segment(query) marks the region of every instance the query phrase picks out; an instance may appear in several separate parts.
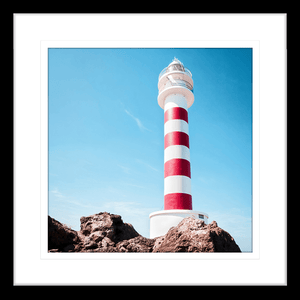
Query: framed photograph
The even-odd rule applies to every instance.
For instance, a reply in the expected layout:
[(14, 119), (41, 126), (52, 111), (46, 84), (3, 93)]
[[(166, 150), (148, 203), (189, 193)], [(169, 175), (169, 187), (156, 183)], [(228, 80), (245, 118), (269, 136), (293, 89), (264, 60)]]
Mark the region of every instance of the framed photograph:
[[(14, 231), (15, 284), (72, 284), (105, 285), (109, 284), (192, 285), (286, 284), (286, 227), (281, 227), (282, 239), (275, 253), (265, 256), (269, 252), (272, 233), (265, 227), (276, 213), (286, 226), (285, 162), (286, 53), (285, 42), (285, 15), (208, 15), (204, 14), (132, 15), (81, 14), (75, 15), (29, 15), (15, 14), (14, 19), (15, 25), (15, 159), (17, 163), (15, 168)], [(207, 230), (212, 223), (231, 236), (241, 252), (221, 250), (209, 251), (193, 236), (193, 248), (175, 244), (173, 250), (164, 251), (155, 242), (143, 251), (131, 252), (112, 235), (108, 238), (100, 237), (100, 228), (87, 232), (87, 217), (104, 212), (121, 216), (121, 220), (146, 240), (150, 240), (166, 233), (188, 215)], [(77, 243), (49, 248), (49, 216), (63, 225), (68, 230), (78, 235)], [(31, 219), (36, 237), (35, 251), (24, 259), (27, 249), (20, 248), (25, 215)], [(185, 20), (182, 27), (168, 37), (157, 29), (177, 20)], [(266, 18), (275, 24), (272, 28), (278, 35), (272, 40), (263, 25)], [(113, 275), (113, 266), (130, 268), (130, 276)], [(281, 172), (272, 172), (271, 159), (275, 155)], [(38, 24), (44, 30), (28, 35), (29, 29)], [(83, 277), (73, 272), (71, 265), (80, 268), (87, 276)], [(188, 268), (191, 274), (184, 278), (178, 277), (178, 273)], [(121, 37), (116, 27), (116, 22), (128, 34)], [(104, 23), (110, 34), (97, 31)], [(212, 25), (222, 21), (221, 33)], [(275, 258), (280, 267), (276, 272), (272, 269)], [(276, 72), (271, 72), (271, 62), (276, 61)], [(29, 262), (33, 263), (28, 275), (24, 277)], [(100, 264), (106, 275), (95, 271)], [(68, 26), (79, 22), (83, 32), (75, 30), (80, 25)], [(27, 48), (22, 47), (27, 37), (30, 42)], [(68, 275), (56, 273), (63, 268)], [(140, 31), (149, 32), (140, 39)], [(28, 56), (33, 58), (28, 68)]]

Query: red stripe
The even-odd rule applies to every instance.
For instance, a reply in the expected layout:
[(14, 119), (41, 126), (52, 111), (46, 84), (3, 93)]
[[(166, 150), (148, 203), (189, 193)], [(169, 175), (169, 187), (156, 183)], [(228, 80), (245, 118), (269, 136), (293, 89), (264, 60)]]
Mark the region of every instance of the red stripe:
[(175, 145), (183, 145), (189, 148), (189, 135), (183, 132), (175, 131), (174, 131), (165, 135), (164, 140), (164, 148), (165, 150), (168, 146)]
[(188, 124), (188, 114), (187, 110), (181, 107), (171, 107), (173, 108), (169, 108), (164, 114), (164, 123), (165, 123), (169, 120), (180, 119), (186, 121)]
[(190, 194), (180, 193), (172, 193), (164, 196), (164, 210), (177, 209), (185, 209), (192, 210), (192, 197)]
[(175, 158), (168, 161), (164, 164), (164, 176), (165, 178), (169, 176), (178, 175), (186, 176), (191, 178), (190, 163), (188, 160), (184, 159), (179, 159)]

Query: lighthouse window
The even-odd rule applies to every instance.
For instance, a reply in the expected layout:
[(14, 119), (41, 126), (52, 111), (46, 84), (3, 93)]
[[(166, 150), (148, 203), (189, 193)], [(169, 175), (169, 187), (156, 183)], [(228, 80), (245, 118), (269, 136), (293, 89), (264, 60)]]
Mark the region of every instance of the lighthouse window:
[(202, 219), (204, 219), (204, 216), (200, 214), (199, 213), (199, 218)]

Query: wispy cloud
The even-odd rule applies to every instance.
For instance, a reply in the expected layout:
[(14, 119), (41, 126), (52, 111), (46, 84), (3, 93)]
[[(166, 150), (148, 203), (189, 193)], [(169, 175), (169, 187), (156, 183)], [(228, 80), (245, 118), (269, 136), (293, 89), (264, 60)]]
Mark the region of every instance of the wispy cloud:
[(72, 208), (78, 207), (81, 208), (88, 208), (92, 209), (96, 211), (99, 211), (100, 207), (89, 203), (86, 200), (80, 201), (72, 199), (69, 199), (69, 197), (64, 195), (61, 193), (56, 189), (50, 191), (55, 197), (59, 198), (63, 198), (64, 199), (60, 199), (59, 202), (61, 204), (67, 205), (69, 210)]
[(146, 208), (141, 205), (141, 203), (132, 201), (124, 202), (126, 201), (112, 201), (105, 203), (102, 207), (109, 211), (113, 213), (121, 214), (122, 219), (124, 215), (131, 215), (135, 216), (139, 215), (148, 216), (149, 212), (148, 213), (149, 208)]
[(54, 189), (51, 191), (50, 192), (56, 197), (60, 198), (64, 198), (66, 196), (63, 196), (61, 192), (60, 193), (56, 187), (55, 189)]
[(87, 202), (89, 201), (81, 201), (81, 202), (74, 200), (66, 200), (64, 201), (73, 205), (71, 206), (78, 206), (82, 208), (91, 208), (96, 211), (97, 211), (101, 208), (98, 206), (92, 205)]
[(58, 198), (64, 198), (59, 200), (61, 204), (62, 203), (67, 203), (71, 204), (72, 207), (76, 206), (84, 208), (92, 208), (97, 209), (100, 207), (93, 205), (90, 204), (86, 201), (79, 201), (72, 199), (70, 199), (68, 195), (64, 195), (56, 188), (55, 188), (49, 192), (55, 197)]
[(159, 170), (151, 165), (142, 160), (138, 159), (136, 159), (137, 162), (142, 164), (153, 170), (157, 172), (159, 172)]
[(144, 189), (146, 187), (144, 186), (139, 185), (128, 183), (124, 183), (124, 185), (129, 186), (140, 188)]
[(142, 132), (146, 130), (150, 132), (152, 132), (152, 131), (144, 126), (140, 120), (141, 119), (139, 119), (133, 115), (128, 111), (125, 109), (123, 110), (136, 122), (139, 128)]
[(130, 169), (130, 168), (117, 164), (117, 166), (121, 168), (123, 172), (127, 174), (131, 174)]

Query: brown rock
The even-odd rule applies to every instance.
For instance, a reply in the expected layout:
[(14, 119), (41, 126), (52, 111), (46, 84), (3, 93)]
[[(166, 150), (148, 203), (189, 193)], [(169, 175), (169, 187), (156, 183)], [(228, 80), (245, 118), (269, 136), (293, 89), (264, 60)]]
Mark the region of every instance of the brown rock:
[(204, 221), (195, 219), (189, 217), (182, 220), (176, 227), (172, 227), (165, 236), (157, 238), (153, 248), (153, 252), (242, 252), (229, 233), (218, 227), (216, 222), (214, 221), (210, 224), (206, 225)]
[(73, 230), (67, 226), (48, 216), (48, 250), (53, 250), (50, 252), (67, 252), (71, 249), (75, 249), (74, 245), (78, 243), (79, 241), (78, 235), (76, 231)]
[(111, 214), (106, 212), (103, 212), (86, 217), (81, 217), (80, 221), (81, 223), (81, 227), (80, 231), (83, 236), (88, 236), (96, 243), (98, 243), (105, 237), (109, 238), (112, 242), (117, 243), (121, 241), (139, 236), (139, 233), (135, 230), (131, 224), (123, 223), (122, 219), (120, 215)]
[(152, 249), (155, 241), (154, 239), (150, 239), (140, 236), (134, 238), (120, 242), (116, 245), (118, 252), (152, 252)]

